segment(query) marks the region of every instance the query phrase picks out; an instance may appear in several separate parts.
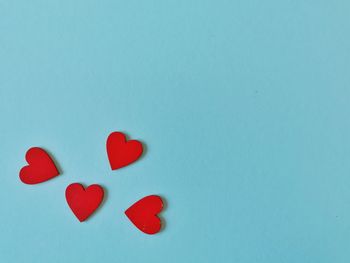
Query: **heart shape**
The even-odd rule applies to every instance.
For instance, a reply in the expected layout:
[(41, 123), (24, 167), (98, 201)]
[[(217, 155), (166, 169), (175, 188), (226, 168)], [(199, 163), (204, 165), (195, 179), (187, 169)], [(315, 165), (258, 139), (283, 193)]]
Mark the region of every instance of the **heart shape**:
[(154, 195), (144, 197), (135, 203), (125, 211), (126, 215), (130, 220), (138, 229), (147, 234), (154, 234), (158, 233), (161, 229), (161, 219), (157, 215), (162, 211), (163, 207), (163, 202), (160, 196)]
[(85, 221), (100, 205), (103, 199), (104, 195), (104, 191), (102, 187), (98, 184), (94, 184), (89, 186), (85, 189), (83, 185), (79, 183), (74, 183), (69, 185), (66, 189), (65, 195), (68, 204), (74, 214), (78, 219), (81, 222)]
[(136, 161), (141, 156), (143, 151), (143, 147), (141, 142), (136, 140), (131, 140), (127, 141), (126, 137), (123, 133), (119, 132), (113, 132), (108, 136), (106, 145), (108, 158), (111, 166), (112, 170), (115, 170), (126, 166)]
[(19, 176), (21, 181), (26, 184), (36, 184), (44, 182), (55, 177), (59, 175), (59, 172), (54, 162), (48, 153), (44, 149), (37, 147), (31, 147), (26, 153), (25, 158), (28, 164), (28, 165), (23, 167), (20, 171)]

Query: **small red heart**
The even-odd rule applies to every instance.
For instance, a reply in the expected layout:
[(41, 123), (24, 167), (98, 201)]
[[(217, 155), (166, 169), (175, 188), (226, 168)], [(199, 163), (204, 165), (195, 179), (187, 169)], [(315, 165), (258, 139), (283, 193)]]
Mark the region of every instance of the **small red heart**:
[(161, 220), (157, 215), (162, 211), (163, 207), (163, 202), (160, 196), (154, 195), (149, 196), (145, 197), (135, 203), (125, 211), (125, 214), (138, 229), (147, 234), (155, 234), (159, 232), (161, 228)]
[(74, 214), (79, 220), (81, 222), (85, 221), (100, 205), (103, 199), (104, 195), (104, 190), (100, 185), (96, 184), (91, 185), (85, 189), (83, 185), (78, 183), (73, 183), (68, 186), (65, 193), (66, 199), (69, 206)]
[(20, 171), (19, 176), (21, 181), (26, 184), (36, 184), (41, 183), (59, 175), (59, 172), (54, 162), (50, 156), (46, 151), (41, 148), (37, 147), (31, 147), (26, 153), (25, 159), (29, 165), (23, 167)]
[(136, 140), (132, 140), (126, 141), (126, 137), (123, 133), (119, 132), (113, 132), (108, 136), (107, 143), (107, 151), (108, 157), (112, 170), (116, 170), (116, 169), (124, 167), (134, 162), (139, 159), (142, 154), (143, 150), (142, 143)]

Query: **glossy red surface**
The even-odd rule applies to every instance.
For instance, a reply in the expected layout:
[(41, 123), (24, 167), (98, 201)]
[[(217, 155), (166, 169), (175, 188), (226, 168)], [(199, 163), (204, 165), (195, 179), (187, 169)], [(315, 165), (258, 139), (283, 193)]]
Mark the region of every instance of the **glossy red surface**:
[(162, 224), (161, 220), (157, 215), (162, 211), (163, 207), (163, 202), (160, 196), (154, 195), (149, 196), (145, 197), (135, 203), (125, 211), (125, 214), (138, 229), (147, 234), (154, 234), (158, 233), (161, 229)]
[(103, 188), (99, 185), (95, 184), (91, 185), (85, 189), (83, 185), (79, 183), (74, 183), (69, 185), (66, 189), (65, 195), (68, 204), (74, 214), (78, 219), (81, 222), (85, 221), (100, 205), (103, 200), (104, 192)]
[(28, 150), (25, 157), (26, 161), (27, 161), (28, 165), (23, 167), (20, 171), (19, 176), (21, 181), (26, 184), (36, 184), (44, 182), (53, 178), (59, 175), (59, 172), (54, 162), (50, 156), (46, 151), (41, 148), (37, 147), (33, 147)]
[(108, 137), (106, 145), (108, 158), (111, 166), (112, 170), (115, 170), (126, 166), (134, 162), (141, 157), (143, 150), (142, 143), (136, 140), (131, 140), (127, 141), (125, 135), (120, 132), (112, 132)]

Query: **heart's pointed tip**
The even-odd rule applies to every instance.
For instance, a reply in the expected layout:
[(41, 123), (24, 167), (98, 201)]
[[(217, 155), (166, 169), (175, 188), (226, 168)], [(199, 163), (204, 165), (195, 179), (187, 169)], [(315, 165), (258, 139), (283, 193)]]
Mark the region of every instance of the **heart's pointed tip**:
[(78, 221), (81, 223), (83, 223), (86, 219), (87, 218), (83, 218), (77, 217)]

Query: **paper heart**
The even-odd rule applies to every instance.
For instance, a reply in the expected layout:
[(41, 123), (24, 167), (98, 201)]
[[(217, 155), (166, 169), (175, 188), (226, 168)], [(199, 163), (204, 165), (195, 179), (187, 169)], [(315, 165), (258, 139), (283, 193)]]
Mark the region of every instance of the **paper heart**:
[(155, 234), (159, 232), (161, 228), (161, 220), (157, 215), (162, 211), (163, 207), (163, 202), (160, 196), (154, 195), (149, 196), (145, 197), (135, 203), (125, 211), (126, 215), (130, 220), (138, 229), (147, 234)]
[(126, 141), (126, 137), (123, 133), (119, 132), (112, 132), (108, 137), (106, 145), (108, 158), (112, 169), (113, 170), (124, 167), (134, 162), (139, 159), (142, 154), (143, 150), (142, 143), (136, 140), (132, 140)]
[(74, 183), (69, 185), (66, 189), (65, 195), (68, 204), (74, 214), (78, 219), (81, 222), (85, 221), (100, 205), (102, 201), (104, 196), (104, 192), (103, 188), (99, 185), (95, 184), (91, 185), (85, 189), (83, 185), (79, 183)]
[(31, 147), (26, 153), (25, 159), (29, 165), (23, 167), (20, 171), (19, 176), (21, 181), (26, 184), (36, 184), (41, 183), (59, 175), (59, 172), (54, 162), (50, 156), (46, 151), (41, 148), (37, 147)]

